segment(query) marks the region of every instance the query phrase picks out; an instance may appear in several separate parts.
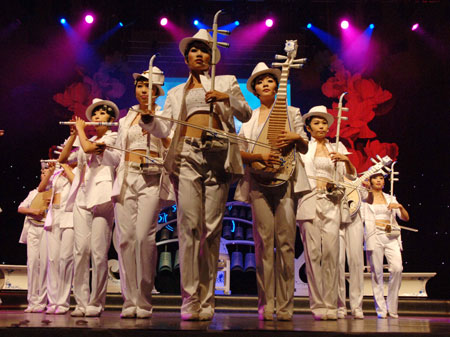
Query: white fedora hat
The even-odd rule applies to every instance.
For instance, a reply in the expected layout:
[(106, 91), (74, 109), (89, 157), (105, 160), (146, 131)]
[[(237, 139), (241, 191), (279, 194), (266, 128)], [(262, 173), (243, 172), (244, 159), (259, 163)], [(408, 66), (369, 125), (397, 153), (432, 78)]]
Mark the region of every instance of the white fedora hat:
[(271, 74), (277, 78), (278, 83), (279, 83), (281, 75), (281, 71), (278, 69), (273, 68), (269, 68), (264, 62), (259, 62), (255, 67), (253, 70), (251, 75), (247, 82), (247, 90), (251, 92), (255, 95), (257, 94), (252, 85), (252, 82), (259, 76), (265, 74)]
[[(213, 45), (213, 40), (210, 34), (205, 29), (201, 29), (192, 37), (187, 37), (182, 39), (179, 44), (179, 49), (184, 58), (186, 48), (190, 43), (194, 41), (198, 41), (202, 42), (206, 44), (212, 49)], [(221, 57), (221, 55), (219, 50), (216, 46), (216, 58), (215, 63), (218, 63)]]
[(303, 115), (302, 118), (305, 123), (306, 118), (313, 117), (319, 117), (323, 118), (328, 121), (328, 125), (330, 128), (334, 121), (334, 117), (329, 113), (325, 105), (321, 105), (319, 106), (315, 106), (310, 109), (307, 114)]
[[(165, 77), (163, 71), (158, 68), (159, 67), (153, 66), (152, 71), (152, 84), (156, 86), (157, 86), (158, 89), (157, 96), (163, 96), (165, 93), (162, 87), (164, 85)], [(133, 77), (135, 80), (135, 85), (136, 83), (136, 79), (140, 77), (143, 77), (149, 80), (149, 71), (147, 70), (141, 73), (133, 73)]]
[(119, 114), (119, 109), (116, 104), (111, 101), (107, 100), (103, 100), (98, 98), (94, 98), (91, 105), (86, 109), (86, 116), (89, 121), (92, 121), (92, 113), (95, 108), (101, 105), (103, 105), (107, 107), (104, 109), (111, 108), (114, 112), (114, 118), (118, 118)]

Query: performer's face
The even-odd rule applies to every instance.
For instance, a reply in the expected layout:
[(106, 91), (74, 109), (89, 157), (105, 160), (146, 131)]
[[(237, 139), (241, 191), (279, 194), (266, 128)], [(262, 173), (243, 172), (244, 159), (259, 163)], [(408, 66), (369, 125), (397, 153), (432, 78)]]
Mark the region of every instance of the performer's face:
[(186, 59), (185, 62), (188, 66), (191, 71), (200, 72), (201, 72), (205, 71), (209, 69), (211, 58), (210, 54), (204, 51), (203, 51), (195, 46), (192, 46), (189, 51)]
[[(149, 82), (138, 81), (140, 82), (137, 82), (135, 90), (136, 98), (138, 101), (140, 105), (148, 105), (149, 86)], [(155, 97), (157, 93), (157, 87), (154, 85), (152, 89), (152, 96)]]
[(383, 175), (379, 174), (370, 178), (370, 183), (373, 189), (377, 190), (381, 190), (384, 188), (385, 182)]
[(328, 123), (326, 119), (318, 117), (313, 117), (311, 121), (309, 126), (307, 126), (307, 130), (310, 132), (311, 136), (317, 139), (321, 139), (325, 138), (327, 133), (329, 129)]
[(255, 90), (257, 94), (257, 95), (260, 99), (264, 97), (275, 97), (277, 90), (277, 84), (275, 80), (272, 76), (268, 75), (265, 75), (258, 77), (255, 82)]
[[(100, 109), (92, 113), (92, 121), (95, 122), (109, 122), (111, 117), (106, 111), (105, 109)], [(113, 117), (112, 119), (114, 119)]]

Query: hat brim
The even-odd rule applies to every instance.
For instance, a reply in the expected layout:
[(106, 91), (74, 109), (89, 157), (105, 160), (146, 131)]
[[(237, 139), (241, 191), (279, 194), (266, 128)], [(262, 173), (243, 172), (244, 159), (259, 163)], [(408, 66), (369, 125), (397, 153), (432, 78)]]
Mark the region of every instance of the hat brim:
[[(202, 39), (191, 37), (186, 37), (181, 40), (179, 44), (179, 49), (184, 58), (185, 54), (185, 51), (187, 47), (190, 43), (194, 41), (198, 41), (203, 43), (207, 45), (212, 49), (212, 42), (204, 39)], [(216, 64), (220, 61), (221, 55), (220, 51), (216, 46), (216, 58), (215, 62)]]
[[(152, 84), (155, 85), (158, 89), (157, 96), (164, 96), (165, 94), (165, 92), (161, 85), (157, 84)], [(135, 81), (138, 77), (143, 77), (148, 79), (148, 77), (139, 73), (133, 73), (133, 77)]]
[(116, 104), (111, 101), (106, 100), (103, 100), (99, 101), (90, 105), (86, 110), (86, 118), (90, 121), (92, 121), (92, 113), (94, 109), (100, 105), (107, 105), (113, 108), (115, 114), (114, 118), (117, 119), (119, 115), (119, 109)]
[(255, 73), (251, 75), (247, 82), (247, 90), (252, 93), (256, 96), (257, 95), (255, 90), (254, 90), (252, 86), (252, 82), (259, 76), (266, 74), (271, 74), (275, 76), (277, 78), (278, 82), (279, 83), (281, 76), (281, 70), (273, 68), (268, 68)]
[(328, 123), (328, 127), (332, 127), (331, 126), (334, 122), (334, 118), (331, 114), (319, 111), (311, 111), (313, 112), (308, 112), (308, 113), (302, 116), (303, 122), (305, 122), (307, 118), (312, 117), (320, 117), (325, 119)]

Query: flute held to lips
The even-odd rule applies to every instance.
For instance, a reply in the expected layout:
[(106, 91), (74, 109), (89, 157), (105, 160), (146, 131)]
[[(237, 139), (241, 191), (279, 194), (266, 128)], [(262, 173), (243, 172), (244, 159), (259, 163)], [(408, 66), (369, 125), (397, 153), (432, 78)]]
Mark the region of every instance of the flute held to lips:
[[(120, 124), (117, 122), (85, 122), (85, 125), (100, 126), (109, 126), (107, 127), (113, 126), (117, 126)], [(59, 124), (62, 125), (75, 125), (76, 123), (77, 122), (69, 121), (60, 121)]]

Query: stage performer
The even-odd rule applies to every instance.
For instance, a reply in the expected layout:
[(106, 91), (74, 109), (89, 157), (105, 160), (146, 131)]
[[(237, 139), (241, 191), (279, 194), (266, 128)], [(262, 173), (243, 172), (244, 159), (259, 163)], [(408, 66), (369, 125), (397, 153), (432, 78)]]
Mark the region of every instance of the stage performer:
[[(49, 169), (38, 187), (38, 192), (43, 192), (49, 188), (51, 191), (48, 210), (44, 226), (48, 260), (47, 265), (47, 290), (48, 302), (46, 314), (65, 314), (70, 309), (70, 293), (72, 285), (73, 271), (73, 250), (74, 242), (73, 219), (73, 213), (65, 210), (72, 182), (74, 175), (71, 167), (67, 164), (62, 164), (57, 169), (55, 163), (50, 162)], [(73, 164), (73, 157), (71, 161)]]
[(315, 320), (337, 320), (338, 279), (339, 241), (339, 228), (341, 224), (350, 222), (348, 204), (344, 197), (344, 189), (333, 183), (335, 172), (337, 170), (336, 178), (338, 182), (342, 181), (344, 173), (352, 180), (356, 174), (356, 170), (346, 155), (348, 152), (342, 143), (338, 143), (338, 151), (335, 150), (335, 144), (331, 144), (326, 137), (328, 131), (334, 120), (333, 116), (328, 113), (326, 106), (314, 106), (303, 118), (307, 130), (311, 136), (307, 153), (302, 156), (309, 179), (313, 191), (302, 198), (299, 202), (297, 217), (300, 227), (304, 248), (310, 303), (310, 307)]
[[(238, 184), (235, 195), (236, 200), (251, 203), (253, 223), (253, 234), (255, 243), (256, 265), (256, 274), (258, 290), (258, 314), (260, 320), (273, 320), (274, 308), (278, 320), (288, 321), (292, 319), (294, 303), (294, 269), (296, 226), (296, 211), (298, 196), (310, 191), (310, 188), (300, 153), (306, 153), (308, 148), (308, 142), (299, 108), (289, 107), (287, 112), (289, 123), (292, 127), (292, 131), (284, 131), (279, 135), (276, 145), (281, 149), (291, 145), (296, 147), (297, 155), (296, 170), (288, 181), (278, 186), (269, 187), (260, 183), (250, 172), (250, 165), (254, 162), (261, 162), (269, 166), (280, 163), (280, 150), (275, 150), (266, 154), (252, 153), (252, 145), (244, 142), (240, 143), (242, 160), (246, 166), (245, 175)], [(275, 100), (281, 74), (281, 70), (268, 68), (265, 63), (261, 62), (256, 66), (247, 82), (247, 89), (260, 99), (261, 106), (253, 111), (251, 119), (242, 125), (239, 135), (247, 139), (256, 140), (268, 118)], [(275, 261), (274, 266), (274, 247), (276, 248)]]
[(120, 120), (118, 135), (115, 146), (121, 149), (133, 151), (129, 153), (115, 149), (107, 149), (104, 154), (104, 161), (118, 167), (113, 189), (113, 197), (116, 202), (115, 207), (116, 230), (118, 231), (120, 272), (121, 285), (124, 301), (121, 314), (121, 318), (151, 318), (153, 309), (151, 299), (155, 276), (157, 255), (156, 240), (157, 219), (160, 209), (160, 198), (169, 199), (171, 185), (162, 172), (162, 166), (154, 164), (151, 160), (162, 160), (164, 150), (163, 141), (167, 144), (168, 139), (163, 140), (142, 129), (139, 123), (141, 119), (141, 112), (148, 111), (149, 95), (152, 95), (152, 105), (149, 109), (154, 113), (161, 110), (160, 106), (155, 103), (156, 97), (164, 95), (164, 74), (158, 67), (152, 67), (152, 78), (153, 88), (149, 89), (149, 71), (133, 74), (135, 89), (135, 93), (138, 104), (130, 108), (126, 116)]
[[(47, 303), (47, 284), (46, 280), (47, 272), (47, 248), (45, 242), (45, 237), (43, 228), (45, 217), (46, 207), (32, 207), (32, 203), (38, 194), (37, 187), (29, 192), (25, 200), (22, 201), (18, 208), (18, 212), (25, 215), (23, 229), (20, 238), (19, 243), (27, 244), (27, 297), (28, 305), (24, 312), (27, 313), (41, 313), (45, 311)], [(41, 168), (41, 182), (47, 173), (48, 168)]]
[[(64, 162), (68, 156), (77, 136), (82, 148), (77, 150), (77, 171), (72, 184), (66, 209), (69, 211), (73, 210), (74, 232), (74, 268), (73, 291), (77, 306), (70, 316), (79, 317), (84, 316), (93, 317), (100, 316), (104, 309), (106, 296), (108, 273), (108, 251), (110, 246), (114, 212), (113, 204), (111, 199), (114, 176), (114, 167), (102, 164), (102, 159), (105, 145), (115, 145), (117, 133), (110, 130), (108, 126), (101, 125), (95, 126), (96, 135), (88, 139), (84, 130), (86, 122), (76, 116), (76, 124), (60, 156), (60, 161)], [(89, 121), (96, 122), (111, 122), (119, 116), (119, 109), (113, 102), (99, 99), (94, 99), (92, 104), (86, 109), (86, 116)], [(92, 265), (91, 290), (89, 286), (90, 261)]]
[[(177, 224), (179, 242), (182, 302), (181, 315), (182, 320), (211, 320), (215, 311), (214, 296), (221, 229), (230, 182), (234, 175), (243, 175), (243, 167), (238, 145), (235, 141), (222, 136), (215, 136), (194, 127), (188, 127), (177, 124), (173, 138), (164, 165), (169, 172), (174, 186), (177, 204)], [(178, 45), (191, 74), (186, 82), (170, 90), (161, 115), (202, 127), (207, 127), (211, 124), (212, 128), (235, 133), (234, 116), (244, 122), (250, 120), (251, 110), (241, 92), (235, 76), (216, 76), (215, 81), (215, 91), (210, 91), (211, 79), (208, 73), (211, 63), (216, 64), (220, 58), (220, 51), (215, 49), (216, 59), (212, 62), (212, 38), (206, 30), (201, 29), (192, 37), (184, 38)], [(153, 134), (166, 138), (172, 127), (172, 123), (148, 115), (142, 122), (143, 127)], [(211, 122), (209, 113), (210, 103), (214, 103), (214, 112)]]
[[(402, 273), (403, 268), (401, 255), (402, 245), (400, 231), (396, 218), (397, 217), (404, 221), (409, 221), (409, 215), (406, 209), (394, 198), (382, 191), (385, 184), (383, 173), (378, 173), (371, 176), (369, 180), (370, 184), (370, 190), (367, 199), (363, 201), (361, 208), (361, 213), (365, 226), (365, 237), (367, 258), (371, 269), (372, 279), (372, 287), (374, 296), (376, 312), (379, 318), (386, 318), (388, 314), (391, 318), (398, 318), (398, 296), (401, 283)], [(387, 301), (384, 297), (383, 272), (383, 257), (386, 256), (390, 275), (389, 280)], [(391, 227), (392, 231), (388, 234), (387, 226)]]

